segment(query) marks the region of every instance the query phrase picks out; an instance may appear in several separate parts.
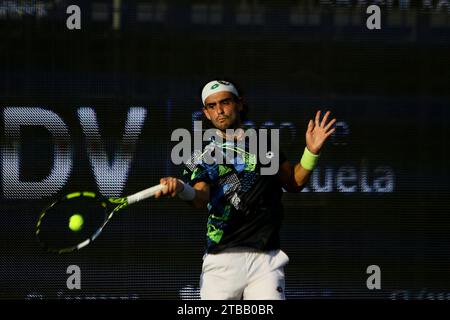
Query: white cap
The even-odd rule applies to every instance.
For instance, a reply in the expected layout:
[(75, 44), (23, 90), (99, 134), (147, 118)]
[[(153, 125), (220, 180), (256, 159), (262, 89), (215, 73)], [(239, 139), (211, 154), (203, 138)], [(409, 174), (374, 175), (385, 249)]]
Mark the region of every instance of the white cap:
[(215, 80), (211, 81), (205, 85), (202, 91), (202, 98), (203, 106), (205, 103), (205, 99), (212, 94), (225, 91), (230, 92), (237, 96), (238, 97), (239, 95), (237, 90), (234, 85), (229, 82), (221, 80)]

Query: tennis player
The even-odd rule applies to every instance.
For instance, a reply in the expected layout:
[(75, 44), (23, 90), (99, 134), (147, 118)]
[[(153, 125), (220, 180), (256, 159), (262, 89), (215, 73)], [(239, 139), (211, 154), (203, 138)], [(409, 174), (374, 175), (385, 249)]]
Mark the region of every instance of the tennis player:
[[(207, 222), (206, 245), (200, 280), (200, 294), (202, 299), (221, 300), (281, 300), (285, 299), (285, 279), (284, 268), (290, 259), (280, 248), (280, 228), (283, 215), (283, 208), (281, 200), (284, 189), (289, 192), (300, 192), (305, 185), (319, 158), (321, 150), (326, 140), (335, 130), (332, 126), (337, 119), (328, 120), (331, 111), (326, 112), (322, 119), (320, 109), (315, 116), (315, 120), (309, 121), (306, 133), (306, 144), (299, 162), (293, 166), (280, 151), (278, 172), (274, 175), (262, 175), (258, 169), (262, 166), (259, 160), (251, 164), (252, 157), (244, 157), (243, 162), (227, 162), (207, 164), (203, 161), (189, 161), (185, 163), (182, 180), (174, 177), (164, 177), (159, 182), (169, 187), (157, 193), (154, 197), (177, 195), (195, 208), (206, 209), (209, 214)], [(215, 80), (206, 84), (202, 91), (203, 113), (207, 122), (216, 128), (227, 144), (238, 144), (242, 138), (245, 131), (242, 126), (247, 110), (242, 97), (234, 84), (221, 80)], [(233, 135), (227, 135), (226, 129), (236, 129)], [(221, 156), (216, 152), (215, 157)]]

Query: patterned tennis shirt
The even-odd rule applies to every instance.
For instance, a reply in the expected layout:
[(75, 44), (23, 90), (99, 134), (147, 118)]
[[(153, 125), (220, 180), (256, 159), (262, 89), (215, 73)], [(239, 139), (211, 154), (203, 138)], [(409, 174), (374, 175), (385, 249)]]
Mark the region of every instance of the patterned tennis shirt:
[[(258, 158), (257, 154), (250, 154), (247, 141), (226, 141), (219, 143), (213, 138), (203, 147), (203, 151), (195, 150), (190, 159), (184, 163), (182, 178), (184, 182), (192, 186), (201, 181), (208, 183), (210, 187), (210, 198), (207, 206), (208, 210), (206, 241), (205, 252), (210, 253), (217, 253), (227, 248), (238, 247), (246, 247), (262, 251), (276, 250), (280, 248), (279, 232), (283, 215), (283, 208), (281, 201), (283, 190), (277, 174), (273, 175), (261, 175), (261, 167), (266, 166)], [(278, 158), (280, 167), (283, 162), (288, 160), (281, 151)], [(266, 153), (266, 157), (273, 157), (273, 153), (270, 151)], [(205, 161), (205, 155), (209, 155), (211, 160)]]

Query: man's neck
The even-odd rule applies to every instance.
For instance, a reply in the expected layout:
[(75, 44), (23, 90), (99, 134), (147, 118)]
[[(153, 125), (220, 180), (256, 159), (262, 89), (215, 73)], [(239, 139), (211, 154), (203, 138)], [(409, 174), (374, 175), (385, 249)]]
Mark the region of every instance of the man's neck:
[[(240, 127), (236, 127), (238, 128), (222, 130), (217, 129), (216, 131), (219, 136), (226, 140), (234, 141), (238, 141), (242, 139), (244, 137), (245, 133), (244, 129)], [(227, 133), (226, 130), (231, 130), (234, 132), (230, 133)]]

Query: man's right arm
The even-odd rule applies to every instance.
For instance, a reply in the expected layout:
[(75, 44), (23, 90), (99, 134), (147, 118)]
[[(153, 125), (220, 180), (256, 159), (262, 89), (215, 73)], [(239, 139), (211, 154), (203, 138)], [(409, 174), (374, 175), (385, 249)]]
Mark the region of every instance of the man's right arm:
[[(194, 183), (193, 187), (195, 194), (194, 199), (185, 202), (196, 208), (206, 208), (209, 201), (210, 193), (210, 187), (208, 183), (201, 181)], [(167, 177), (159, 179), (161, 184), (167, 185), (167, 188), (165, 188), (155, 194), (155, 198), (158, 198), (162, 196), (168, 196), (173, 197), (179, 193), (183, 192), (185, 184), (180, 180), (174, 177)]]
[(200, 208), (198, 209), (204, 208), (206, 209), (209, 201), (210, 195), (210, 185), (205, 182), (201, 181), (196, 183), (195, 183), (193, 187), (195, 191), (195, 198), (191, 201), (187, 201), (189, 204), (195, 208)]

